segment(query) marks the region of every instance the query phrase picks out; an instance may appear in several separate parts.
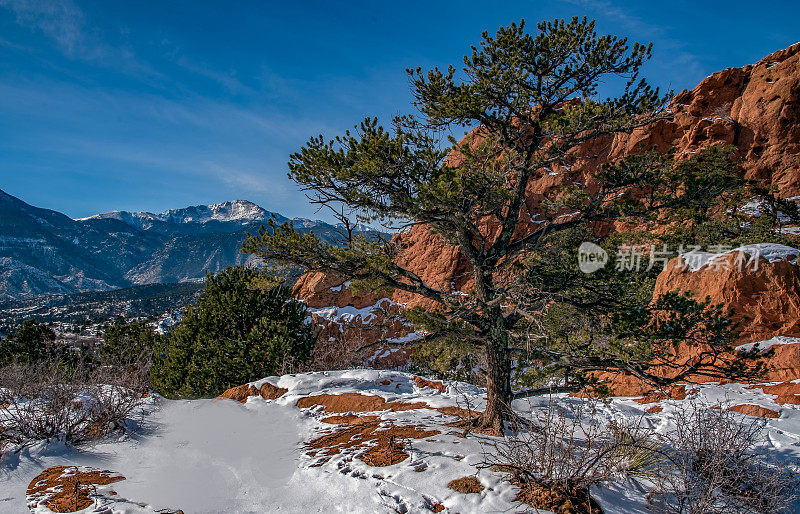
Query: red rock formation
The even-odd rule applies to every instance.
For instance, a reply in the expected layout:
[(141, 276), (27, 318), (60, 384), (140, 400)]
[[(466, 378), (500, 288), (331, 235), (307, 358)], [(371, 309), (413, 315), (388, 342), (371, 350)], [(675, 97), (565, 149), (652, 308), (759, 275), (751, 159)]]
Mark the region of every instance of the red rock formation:
[(289, 391), (285, 388), (281, 388), (267, 382), (266, 382), (260, 387), (259, 394), (266, 400), (274, 400), (281, 397)]
[(246, 402), (248, 397), (258, 395), (258, 390), (254, 386), (246, 384), (231, 388), (225, 391), (216, 398), (221, 399), (230, 399), (242, 403)]
[[(417, 225), (408, 230), (394, 235), (393, 240), (401, 249), (397, 262), (402, 266), (415, 272), (428, 284), (435, 288), (447, 291), (454, 291), (467, 289), (471, 283), (470, 269), (467, 260), (460, 256), (458, 249), (447, 244), (441, 236), (433, 233), (425, 226)], [(316, 272), (310, 272), (301, 276), (293, 290), (295, 296), (304, 300), (312, 308), (328, 307), (328, 306), (364, 308), (375, 304), (384, 297), (409, 307), (420, 305), (428, 307), (434, 306), (430, 300), (403, 291), (361, 292), (355, 294), (344, 279)]]
[(748, 389), (762, 389), (765, 393), (775, 395), (778, 397), (774, 401), (780, 405), (790, 404), (793, 405), (800, 405), (800, 384), (792, 382), (782, 382), (782, 383), (771, 385), (759, 385), (748, 387)]
[(261, 396), (266, 400), (273, 400), (281, 397), (289, 390), (287, 389), (278, 387), (272, 384), (265, 382), (259, 389), (252, 385), (246, 384), (234, 387), (227, 390), (217, 397), (219, 399), (231, 399), (244, 404), (250, 396)]
[[(722, 143), (734, 145), (736, 161), (743, 176), (776, 187), (781, 197), (800, 197), (800, 48), (800, 42), (768, 56), (753, 65), (726, 69), (711, 75), (690, 91), (684, 90), (675, 96), (668, 107), (674, 117), (629, 133), (599, 138), (583, 145), (568, 156), (569, 166), (556, 166), (530, 185), (522, 219), (534, 217), (542, 200), (565, 184), (582, 184), (591, 189), (594, 176), (603, 164), (653, 146), (663, 151), (674, 147), (679, 158), (688, 156), (707, 146)], [(659, 281), (660, 292), (674, 288), (700, 291), (704, 297), (711, 290), (713, 299), (735, 307), (745, 324), (744, 333), (747, 340), (757, 340), (771, 334), (799, 335), (797, 270), (779, 263), (755, 275), (729, 276), (689, 275), (676, 271), (674, 263)], [(471, 287), (470, 266), (458, 250), (424, 226), (416, 226), (394, 236), (401, 249), (397, 262), (419, 275), (429, 284), (447, 291), (467, 291)], [(312, 307), (352, 305), (357, 308), (373, 304), (382, 296), (404, 305), (434, 307), (430, 300), (402, 291), (380, 294), (355, 295), (345, 287), (335, 290), (343, 281), (312, 272), (302, 277), (295, 287), (295, 293)], [(328, 328), (321, 341), (336, 337), (337, 327)], [(534, 226), (522, 222), (516, 231), (522, 236)], [(468, 137), (478, 142), (482, 136), (478, 128)], [(497, 228), (487, 224), (484, 229), (488, 235)], [(457, 164), (458, 156), (450, 156), (450, 164)]]
[(687, 396), (686, 386), (682, 384), (673, 386), (668, 390), (664, 391), (655, 391), (647, 394), (641, 398), (636, 399), (635, 401), (641, 404), (645, 404), (656, 403), (666, 399), (681, 400), (685, 399)]
[(772, 355), (766, 360), (769, 367), (765, 380), (775, 382), (794, 380), (800, 378), (800, 343), (794, 344), (779, 345), (772, 347)]
[[(60, 513), (71, 512), (86, 509), (94, 504), (97, 496), (97, 486), (102, 486), (125, 480), (124, 476), (114, 472), (86, 467), (68, 466), (52, 466), (44, 470), (31, 481), (27, 490), (27, 496), (28, 504), (31, 510), (56, 512)], [(93, 493), (94, 498), (89, 496)]]
[(302, 275), (295, 284), (293, 290), (294, 295), (304, 300), (310, 308), (316, 308), (334, 306), (340, 307), (351, 306), (359, 309), (375, 304), (385, 296), (378, 293), (365, 292), (360, 294), (354, 294), (345, 280), (335, 276), (317, 272), (310, 272)]
[(751, 404), (744, 404), (742, 405), (738, 405), (728, 408), (732, 411), (752, 416), (770, 418), (776, 418), (780, 417), (780, 412), (757, 405)]
[(657, 279), (654, 297), (670, 291), (691, 292), (696, 299), (710, 298), (712, 304), (722, 304), (727, 311), (733, 311), (733, 318), (740, 322), (741, 342), (762, 341), (778, 335), (800, 337), (800, 267), (785, 260), (770, 262), (762, 258), (755, 270), (743, 264), (739, 253), (732, 253), (718, 259), (716, 263), (692, 272), (685, 264), (682, 257), (672, 258)]
[[(768, 56), (753, 65), (723, 70), (711, 75), (690, 91), (684, 90), (675, 96), (669, 106), (674, 119), (660, 121), (649, 127), (638, 129), (631, 134), (619, 134), (586, 143), (569, 157), (573, 162), (569, 169), (557, 166), (531, 185), (526, 206), (527, 214), (535, 214), (542, 199), (562, 185), (572, 183), (591, 184), (591, 179), (603, 163), (617, 160), (644, 147), (657, 146), (661, 151), (674, 147), (679, 155), (691, 155), (703, 147), (720, 143), (736, 145), (739, 165), (743, 176), (775, 185), (781, 197), (800, 196), (800, 68), (800, 42)], [(454, 247), (445, 244), (443, 239), (423, 226), (415, 226), (409, 230), (396, 235), (394, 239), (402, 249), (397, 261), (435, 286), (447, 290), (464, 290), (470, 287), (469, 265)], [(313, 274), (299, 281), (295, 291), (311, 305), (349, 305), (370, 304), (372, 299), (359, 300), (344, 292), (340, 295), (331, 295), (329, 290), (336, 280), (323, 279)], [(390, 297), (395, 301), (412, 305), (427, 304), (426, 300), (404, 292), (394, 292)], [(481, 138), (477, 130), (472, 137)], [(520, 227), (520, 233), (524, 233), (527, 227)]]
[(640, 130), (628, 137), (617, 136), (611, 154), (621, 156), (634, 150), (642, 142), (664, 149), (673, 146), (680, 152), (692, 152), (710, 144), (727, 143), (737, 146), (744, 177), (776, 185), (780, 196), (787, 198), (800, 195), (800, 97), (800, 42), (767, 56), (754, 65), (726, 69), (711, 75), (690, 91), (682, 91), (671, 101), (670, 108), (674, 114), (674, 120), (659, 123), (654, 127)]
[[(654, 293), (654, 298), (670, 291), (691, 292), (695, 298), (702, 300), (708, 297), (713, 304), (719, 304), (739, 322), (739, 342), (743, 343), (766, 340), (779, 335), (794, 337), (800, 336), (800, 267), (785, 260), (770, 262), (763, 258), (759, 260), (756, 267), (745, 265), (745, 258), (740, 253), (736, 252), (715, 259), (714, 263), (693, 271), (685, 264), (682, 256), (671, 259), (657, 280)], [(764, 362), (768, 369), (762, 379), (766, 382), (780, 382), (800, 378), (800, 343), (773, 346), (769, 356)], [(646, 395), (644, 399), (653, 398), (659, 401), (658, 392), (649, 391), (650, 387), (632, 376), (607, 373), (596, 373), (597, 378), (606, 381), (615, 395), (626, 396)], [(695, 356), (692, 348), (680, 346), (674, 350), (679, 361), (688, 362)], [(701, 377), (694, 377), (693, 382), (704, 382), (717, 380)], [(795, 400), (783, 394), (781, 400), (789, 403)]]

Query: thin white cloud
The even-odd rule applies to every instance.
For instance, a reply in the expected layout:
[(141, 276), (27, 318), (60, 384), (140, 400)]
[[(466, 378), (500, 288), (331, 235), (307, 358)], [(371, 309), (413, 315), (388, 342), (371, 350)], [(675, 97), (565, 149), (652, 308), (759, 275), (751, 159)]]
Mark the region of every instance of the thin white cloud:
[(664, 33), (664, 28), (647, 22), (638, 17), (632, 15), (608, 1), (602, 0), (560, 0), (563, 2), (589, 9), (594, 11), (611, 20), (618, 22), (629, 30), (636, 32), (647, 33), (653, 36), (662, 36)]
[(687, 51), (685, 42), (669, 36), (668, 27), (651, 23), (631, 14), (628, 10), (619, 7), (609, 0), (561, 0), (562, 2), (580, 7), (603, 17), (606, 21), (618, 23), (627, 31), (638, 35), (645, 40), (655, 40), (654, 52), (659, 52), (659, 61), (661, 66), (679, 68), (687, 75), (691, 75), (695, 78), (702, 75), (702, 66), (697, 56)]
[(85, 17), (79, 7), (70, 0), (0, 0), (0, 6), (8, 9), (15, 14), (17, 23), (21, 25), (36, 29), (55, 41), (67, 55), (74, 55), (78, 48), (83, 45), (85, 36), (84, 31)]
[(185, 56), (181, 56), (175, 61), (177, 65), (184, 69), (214, 82), (222, 86), (231, 93), (238, 94), (256, 94), (256, 91), (246, 86), (237, 78), (233, 72), (224, 73), (214, 70), (205, 63), (193, 61)]
[(13, 13), (18, 24), (41, 33), (55, 42), (60, 51), (69, 58), (87, 61), (107, 68), (111, 68), (142, 79), (163, 76), (148, 64), (139, 60), (131, 49), (125, 47), (109, 45), (100, 37), (99, 32), (90, 26), (84, 13), (72, 0), (0, 0), (0, 8), (5, 8)]

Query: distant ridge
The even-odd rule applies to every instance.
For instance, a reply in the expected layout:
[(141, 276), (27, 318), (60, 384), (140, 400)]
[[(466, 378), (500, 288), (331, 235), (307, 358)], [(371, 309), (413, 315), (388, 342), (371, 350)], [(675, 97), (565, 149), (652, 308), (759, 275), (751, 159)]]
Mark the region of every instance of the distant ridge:
[[(279, 222), (289, 221), (285, 217), (245, 200), (239, 200), (167, 210), (161, 213), (115, 211), (74, 219), (56, 211), (34, 207), (0, 189), (0, 301), (27, 298), (39, 295), (112, 290), (136, 285), (201, 281), (207, 271), (215, 272), (229, 265), (256, 262), (255, 257), (239, 253), (239, 248), (247, 232), (254, 232), (272, 216)], [(338, 233), (336, 226), (317, 220), (298, 219), (295, 225), (300, 232), (313, 231), (325, 240), (334, 241)], [(369, 227), (361, 226), (359, 232), (381, 234)]]

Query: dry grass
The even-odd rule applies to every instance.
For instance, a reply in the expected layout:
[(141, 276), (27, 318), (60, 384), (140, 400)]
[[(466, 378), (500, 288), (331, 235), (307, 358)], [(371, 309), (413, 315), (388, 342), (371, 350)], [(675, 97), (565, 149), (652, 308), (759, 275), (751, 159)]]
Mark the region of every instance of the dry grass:
[(576, 488), (568, 490), (557, 487), (545, 487), (530, 483), (525, 484), (519, 484), (520, 490), (515, 500), (528, 504), (537, 509), (547, 510), (560, 514), (602, 514), (602, 509), (590, 496), (586, 489)]
[(466, 476), (450, 481), (448, 484), (448, 488), (464, 494), (477, 493), (483, 491), (484, 487), (480, 482), (476, 476)]

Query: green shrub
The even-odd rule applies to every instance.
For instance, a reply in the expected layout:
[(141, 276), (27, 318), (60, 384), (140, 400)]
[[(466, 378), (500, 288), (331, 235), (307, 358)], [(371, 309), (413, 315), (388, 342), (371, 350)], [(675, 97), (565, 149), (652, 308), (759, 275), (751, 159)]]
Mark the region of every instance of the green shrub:
[(105, 364), (118, 365), (127, 365), (138, 364), (144, 361), (149, 361), (160, 335), (144, 321), (128, 321), (119, 316), (114, 322), (106, 327), (103, 334), (103, 342), (99, 347), (97, 352), (101, 362)]
[(229, 267), (215, 276), (208, 274), (205, 288), (196, 305), (187, 307), (183, 312), (181, 320), (168, 335), (158, 342), (151, 372), (151, 378), (154, 390), (168, 397), (204, 397), (218, 395), (226, 389), (243, 383), (286, 371), (295, 363), (304, 361), (309, 357), (316, 338), (305, 321), (307, 314), (305, 304), (291, 298), (288, 287), (278, 286), (266, 289), (253, 286), (260, 272), (248, 267)]
[(56, 343), (56, 333), (47, 325), (32, 318), (24, 321), (22, 325), (0, 342), (0, 367), (13, 363), (26, 364), (33, 364), (46, 361), (63, 361), (70, 360), (69, 347)]

